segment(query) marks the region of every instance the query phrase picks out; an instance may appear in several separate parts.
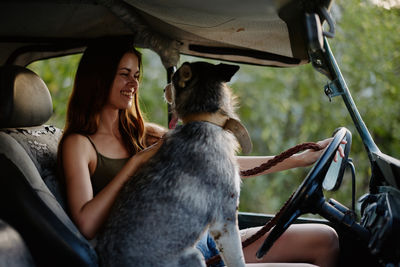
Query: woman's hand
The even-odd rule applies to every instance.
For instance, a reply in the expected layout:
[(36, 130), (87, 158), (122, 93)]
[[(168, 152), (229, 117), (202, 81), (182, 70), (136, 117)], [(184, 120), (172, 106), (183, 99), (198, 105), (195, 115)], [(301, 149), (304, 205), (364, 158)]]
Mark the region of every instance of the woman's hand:
[(157, 124), (148, 122), (148, 123), (145, 124), (146, 132), (146, 145), (149, 146), (150, 146), (158, 142), (167, 132), (169, 130)]
[[(334, 138), (327, 138), (327, 139), (317, 142), (322, 148), (321, 150), (317, 151), (310, 149), (306, 150), (303, 152), (295, 155), (296, 158), (299, 163), (299, 167), (303, 167), (308, 166), (316, 162), (322, 154), (324, 150), (330, 143), (333, 139)], [(338, 151), (340, 156), (344, 158), (344, 152), (341, 146), (339, 146)], [(348, 143), (344, 140), (342, 140), (341, 144), (345, 144)], [(337, 160), (337, 153), (334, 158), (335, 163)]]
[(163, 142), (163, 139), (161, 138), (156, 142), (146, 148), (135, 155), (134, 157), (140, 158), (140, 162), (143, 163), (147, 162), (159, 149), (161, 146)]

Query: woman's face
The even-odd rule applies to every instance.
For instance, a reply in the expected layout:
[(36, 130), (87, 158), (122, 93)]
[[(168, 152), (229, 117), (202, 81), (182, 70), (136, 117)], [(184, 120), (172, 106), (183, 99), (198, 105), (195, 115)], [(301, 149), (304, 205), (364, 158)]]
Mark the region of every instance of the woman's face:
[(138, 59), (136, 55), (128, 52), (129, 53), (125, 53), (121, 59), (117, 69), (116, 75), (113, 82), (108, 101), (108, 104), (117, 109), (126, 109), (132, 106), (133, 99), (139, 88), (139, 80), (140, 74), (139, 70)]

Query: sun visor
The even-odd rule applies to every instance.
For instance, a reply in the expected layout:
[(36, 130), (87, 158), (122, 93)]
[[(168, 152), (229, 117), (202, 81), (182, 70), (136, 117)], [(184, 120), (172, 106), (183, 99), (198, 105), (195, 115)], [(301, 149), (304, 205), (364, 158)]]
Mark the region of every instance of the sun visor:
[(33, 1), (15, 1), (9, 0), (0, 2), (0, 13), (4, 26), (0, 30), (0, 46), (2, 53), (0, 64), (13, 64), (24, 65), (34, 60), (82, 51), (88, 41), (101, 37), (112, 35), (120, 36), (127, 35), (134, 36), (135, 46), (151, 49), (160, 55), (162, 62), (166, 68), (177, 65), (182, 54), (241, 63), (283, 67), (297, 66), (309, 62), (304, 19), (306, 12), (317, 13), (321, 5), (328, 8), (332, 0), (254, 0), (250, 2), (241, 0), (209, 0), (195, 1), (173, 0), (135, 0), (113, 1), (106, 0)]
[(178, 40), (180, 53), (196, 56), (246, 63), (285, 67), (296, 66), (308, 62), (308, 55), (302, 39), (300, 47), (291, 36), (291, 28), (282, 18), (280, 13), (289, 1), (258, 0), (249, 2), (239, 0), (225, 1), (204, 0), (196, 2), (191, 1), (187, 3), (179, 0), (162, 1), (156, 0), (129, 0), (125, 2), (136, 8), (151, 29), (171, 39)]

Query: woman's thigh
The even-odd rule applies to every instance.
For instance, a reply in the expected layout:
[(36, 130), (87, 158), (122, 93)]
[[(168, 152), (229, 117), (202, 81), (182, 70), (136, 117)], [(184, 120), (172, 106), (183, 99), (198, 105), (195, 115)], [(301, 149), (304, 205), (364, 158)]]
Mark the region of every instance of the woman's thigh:
[[(338, 244), (337, 234), (332, 228), (323, 224), (292, 224), (281, 236), (262, 259), (257, 259), (255, 255), (257, 251), (262, 244), (268, 234), (268, 233), (247, 247), (243, 249), (246, 261), (249, 263), (272, 262), (300, 262), (315, 263), (319, 261), (321, 257), (325, 257), (331, 248), (333, 252)], [(261, 228), (255, 227), (257, 228), (252, 228), (241, 230), (242, 241), (248, 238)]]

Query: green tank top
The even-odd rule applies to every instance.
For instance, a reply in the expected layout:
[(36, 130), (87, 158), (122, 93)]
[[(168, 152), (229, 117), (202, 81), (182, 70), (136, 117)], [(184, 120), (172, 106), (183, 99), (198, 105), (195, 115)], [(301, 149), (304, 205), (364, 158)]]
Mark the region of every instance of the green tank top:
[(94, 172), (91, 177), (91, 181), (94, 195), (95, 195), (103, 189), (116, 175), (127, 162), (130, 158), (125, 158), (115, 159), (106, 157), (99, 153), (94, 143), (88, 135), (87, 137), (93, 146), (96, 152), (97, 156), (97, 164)]

